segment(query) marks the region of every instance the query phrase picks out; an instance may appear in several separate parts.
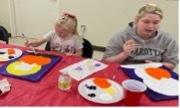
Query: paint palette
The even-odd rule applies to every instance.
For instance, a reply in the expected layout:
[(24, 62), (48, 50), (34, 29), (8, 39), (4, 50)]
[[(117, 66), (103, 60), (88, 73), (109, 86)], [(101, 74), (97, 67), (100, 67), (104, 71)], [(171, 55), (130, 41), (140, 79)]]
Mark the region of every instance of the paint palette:
[(98, 78), (93, 78), (85, 80), (79, 84), (78, 89), (79, 92), (81, 96), (88, 100), (96, 103), (107, 104), (115, 103), (121, 101), (123, 98), (123, 89), (121, 85), (109, 79), (104, 78), (100, 78), (96, 77)]
[(22, 51), (20, 49), (12, 48), (3, 48), (1, 49), (0, 50), (0, 62), (4, 62), (12, 60), (17, 58), (21, 56), (22, 55)]

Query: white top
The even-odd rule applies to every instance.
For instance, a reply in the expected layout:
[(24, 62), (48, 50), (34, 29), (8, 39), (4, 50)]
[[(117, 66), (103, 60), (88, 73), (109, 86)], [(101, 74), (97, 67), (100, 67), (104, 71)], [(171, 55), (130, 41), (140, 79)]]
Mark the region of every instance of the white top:
[(68, 52), (70, 53), (74, 53), (78, 50), (83, 48), (82, 42), (81, 41), (79, 37), (75, 35), (71, 36), (70, 35), (68, 39), (64, 39), (60, 37), (56, 34), (54, 30), (53, 30), (49, 32), (42, 37), (48, 42), (50, 41), (50, 45), (51, 51), (58, 51), (64, 53)]

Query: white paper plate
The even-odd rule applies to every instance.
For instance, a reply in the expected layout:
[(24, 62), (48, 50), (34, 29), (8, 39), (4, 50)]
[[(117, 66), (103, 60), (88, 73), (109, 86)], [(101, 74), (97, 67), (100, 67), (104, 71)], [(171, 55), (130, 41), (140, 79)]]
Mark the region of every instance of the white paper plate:
[(21, 56), (22, 54), (22, 50), (14, 48), (12, 49), (16, 52), (14, 54), (10, 54), (9, 56), (8, 51), (9, 48), (1, 48), (0, 51), (0, 62), (4, 62), (12, 60), (17, 58)]
[(82, 97), (83, 97), (88, 100), (96, 103), (107, 104), (115, 103), (121, 101), (123, 98), (123, 89), (121, 85), (111, 80), (107, 79), (107, 81), (112, 85), (108, 88), (103, 89), (96, 85), (93, 81), (94, 78), (92, 78), (90, 79), (84, 80), (84, 81), (80, 83), (78, 87), (78, 91)]

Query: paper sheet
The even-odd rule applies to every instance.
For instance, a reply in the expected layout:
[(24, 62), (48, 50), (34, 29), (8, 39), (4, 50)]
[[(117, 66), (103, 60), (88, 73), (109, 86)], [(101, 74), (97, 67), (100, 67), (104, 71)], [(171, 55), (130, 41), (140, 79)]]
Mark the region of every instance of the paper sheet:
[(91, 59), (86, 59), (84, 60), (79, 62), (75, 64), (69, 66), (61, 70), (59, 70), (60, 72), (67, 73), (74, 79), (78, 81), (94, 73), (103, 69), (107, 67), (107, 65), (95, 60)]

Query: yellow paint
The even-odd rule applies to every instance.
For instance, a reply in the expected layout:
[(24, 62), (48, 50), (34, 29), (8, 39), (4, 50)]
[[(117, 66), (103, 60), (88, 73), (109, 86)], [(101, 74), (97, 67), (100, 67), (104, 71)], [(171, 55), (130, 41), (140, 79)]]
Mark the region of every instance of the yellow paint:
[(105, 93), (107, 93), (111, 94), (111, 95), (116, 93), (116, 89), (112, 87), (107, 88), (105, 89)]
[(6, 58), (0, 58), (0, 61), (8, 60)]
[(12, 74), (18, 76), (28, 75), (36, 73), (41, 69), (41, 66), (36, 64), (32, 66), (33, 67), (28, 70), (26, 69), (20, 69), (16, 67), (20, 66), (23, 67), (23, 66), (22, 62), (18, 61), (17, 61), (15, 62), (14, 62), (8, 65), (6, 69), (9, 74)]

